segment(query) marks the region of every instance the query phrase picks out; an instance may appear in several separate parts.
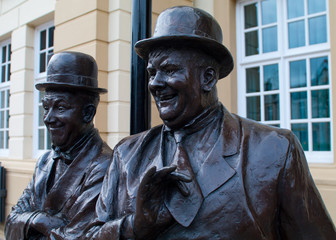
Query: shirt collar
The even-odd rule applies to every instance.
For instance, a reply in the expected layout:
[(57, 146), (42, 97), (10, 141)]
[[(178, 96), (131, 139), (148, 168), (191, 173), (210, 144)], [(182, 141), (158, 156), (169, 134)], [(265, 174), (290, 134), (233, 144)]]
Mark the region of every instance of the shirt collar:
[(55, 160), (62, 159), (65, 163), (69, 165), (78, 154), (82, 148), (93, 136), (96, 132), (97, 131), (93, 128), (92, 128), (71, 147), (67, 150), (65, 151), (61, 151), (59, 147), (52, 145), (53, 155), (53, 159)]
[(199, 115), (197, 116), (183, 127), (183, 128), (174, 130), (165, 125), (164, 126), (164, 130), (165, 132), (169, 132), (173, 134), (175, 133), (176, 134), (189, 135), (198, 131), (204, 128), (212, 122), (217, 119), (220, 119), (216, 116), (221, 116), (222, 111), (221, 108), (221, 104), (218, 103), (210, 107), (205, 110)]

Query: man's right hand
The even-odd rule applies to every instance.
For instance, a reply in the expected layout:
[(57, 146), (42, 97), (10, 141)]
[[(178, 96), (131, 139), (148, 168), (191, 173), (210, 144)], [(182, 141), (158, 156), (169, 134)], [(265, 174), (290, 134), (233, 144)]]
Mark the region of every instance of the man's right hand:
[(134, 226), (134, 233), (137, 239), (147, 239), (154, 238), (163, 230), (170, 226), (173, 222), (173, 218), (164, 203), (165, 192), (168, 184), (174, 183), (179, 186), (180, 191), (188, 195), (187, 189), (184, 188), (184, 182), (190, 182), (191, 179), (182, 174), (175, 173), (176, 166), (168, 166), (170, 167), (165, 167), (157, 171), (156, 167), (152, 167), (144, 176), (139, 186), (137, 195), (136, 206), (136, 211), (133, 224)]

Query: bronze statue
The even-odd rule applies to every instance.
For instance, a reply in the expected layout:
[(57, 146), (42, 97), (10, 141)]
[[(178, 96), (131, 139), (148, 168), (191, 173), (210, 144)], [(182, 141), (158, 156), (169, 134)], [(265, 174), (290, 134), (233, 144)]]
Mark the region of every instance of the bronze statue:
[(115, 147), (113, 161), (106, 175), (96, 209), (97, 218), (86, 235), (86, 239), (229, 239), (267, 240), (278, 239), (336, 239), (335, 229), (311, 177), (303, 151), (296, 137), (288, 130), (263, 125), (228, 112), (222, 104), (218, 102), (216, 86), (217, 80), (227, 76), (233, 68), (233, 60), (230, 53), (222, 44), (222, 33), (219, 25), (214, 18), (202, 10), (190, 7), (175, 7), (166, 10), (159, 15), (153, 37), (137, 42), (135, 48), (139, 56), (148, 60), (149, 86), (164, 124), (139, 134), (125, 138)]
[(50, 134), (52, 145), (52, 150), (45, 153), (37, 162), (33, 178), (12, 210), (6, 221), (5, 234), (7, 240), (30, 239), (47, 239), (52, 234), (63, 239), (76, 239), (87, 224), (94, 216), (96, 202), (101, 189), (102, 183), (106, 170), (112, 159), (112, 151), (100, 137), (98, 130), (94, 128), (93, 121), (99, 101), (99, 95), (108, 91), (97, 87), (97, 64), (91, 56), (76, 52), (62, 52), (54, 55), (49, 62), (46, 81), (35, 84), (36, 89), (46, 92), (42, 101), (44, 110), (44, 122)]

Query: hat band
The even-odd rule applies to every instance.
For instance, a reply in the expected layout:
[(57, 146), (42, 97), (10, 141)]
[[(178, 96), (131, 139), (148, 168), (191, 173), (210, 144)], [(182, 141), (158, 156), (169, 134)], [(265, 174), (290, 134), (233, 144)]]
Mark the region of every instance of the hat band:
[(47, 78), (47, 82), (49, 83), (53, 83), (68, 84), (81, 86), (92, 87), (97, 87), (97, 80), (94, 78), (89, 77), (85, 76), (76, 75), (64, 74), (55, 74), (51, 75), (48, 75)]
[(192, 28), (185, 26), (169, 26), (168, 28), (164, 29), (155, 29), (155, 31), (153, 35), (153, 37), (169, 36), (180, 35), (187, 35), (185, 34), (195, 35), (212, 39), (216, 40), (218, 39), (214, 39), (214, 37), (205, 32), (201, 30), (196, 30)]

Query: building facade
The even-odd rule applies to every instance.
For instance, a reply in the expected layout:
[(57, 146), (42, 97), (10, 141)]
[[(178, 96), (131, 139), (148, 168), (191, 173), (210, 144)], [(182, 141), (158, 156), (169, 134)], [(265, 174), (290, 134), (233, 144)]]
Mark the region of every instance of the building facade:
[[(229, 76), (217, 83), (219, 98), (230, 111), (266, 124), (290, 129), (298, 136), (305, 151), (312, 174), (332, 218), (336, 223), (336, 128), (336, 85), (336, 54), (336, 25), (331, 23), (336, 22), (336, 1), (330, 0), (152, 0), (152, 30), (159, 13), (168, 7), (180, 5), (196, 6), (209, 12), (217, 19), (223, 30), (223, 42), (231, 52), (235, 61), (235, 68)], [(11, 206), (14, 205), (32, 176), (37, 158), (52, 146), (42, 120), (41, 93), (35, 90), (34, 84), (45, 79), (47, 63), (53, 53), (67, 50), (88, 53), (97, 60), (99, 71), (99, 85), (109, 90), (108, 94), (102, 96), (95, 120), (95, 124), (105, 141), (112, 147), (121, 139), (129, 135), (130, 117), (130, 84), (131, 22), (132, 0), (0, 0), (0, 79), (0, 163), (7, 170), (6, 183), (7, 194), (5, 214), (9, 213)], [(152, 126), (162, 123), (152, 101)], [(3, 232), (3, 222), (0, 229)]]

